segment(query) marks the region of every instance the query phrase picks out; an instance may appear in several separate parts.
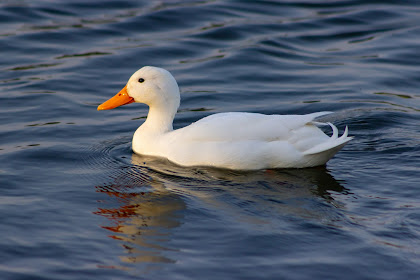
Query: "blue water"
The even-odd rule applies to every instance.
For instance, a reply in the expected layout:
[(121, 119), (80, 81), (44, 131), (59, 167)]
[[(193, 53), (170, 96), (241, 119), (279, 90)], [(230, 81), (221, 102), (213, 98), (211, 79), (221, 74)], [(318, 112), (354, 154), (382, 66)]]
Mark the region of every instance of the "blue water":
[[(420, 1), (216, 1), (82, 1), (0, 0), (0, 233), (0, 279), (397, 279), (415, 279), (420, 277), (420, 93)], [(334, 122), (342, 132), (347, 124), (354, 139), (324, 167), (296, 170), (231, 171), (206, 168), (182, 168), (164, 160), (134, 155), (131, 149), (131, 136), (147, 115), (147, 105), (132, 104), (109, 111), (97, 111), (96, 107), (119, 91), (133, 72), (145, 65), (163, 67), (172, 72), (181, 87), (182, 103), (174, 123), (176, 129), (213, 113), (232, 111), (245, 111), (272, 114), (301, 114), (319, 111), (334, 111), (324, 120)]]

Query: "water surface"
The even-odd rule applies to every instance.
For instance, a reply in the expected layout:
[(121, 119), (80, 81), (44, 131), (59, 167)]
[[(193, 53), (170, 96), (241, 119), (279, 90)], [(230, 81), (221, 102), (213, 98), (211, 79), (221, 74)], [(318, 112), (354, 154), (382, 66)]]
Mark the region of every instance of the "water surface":
[[(399, 279), (414, 279), (420, 276), (420, 191), (419, 187), (420, 55), (420, 7), (417, 1), (102, 1), (0, 1), (0, 47), (1, 53), (0, 98), (0, 212), (2, 237), (0, 241), (0, 279)], [(96, 111), (97, 106), (120, 90), (133, 72), (145, 65), (159, 66), (171, 71), (181, 87), (182, 103), (174, 123), (176, 129), (213, 113), (232, 111), (245, 111), (272, 114), (301, 114), (319, 111), (334, 111), (324, 120), (334, 122), (342, 132), (347, 124), (354, 139), (324, 167), (296, 170), (267, 170), (244, 172), (204, 168), (182, 168), (164, 160), (134, 155), (131, 149), (131, 136), (145, 118), (148, 109), (145, 105), (133, 104), (109, 111)]]

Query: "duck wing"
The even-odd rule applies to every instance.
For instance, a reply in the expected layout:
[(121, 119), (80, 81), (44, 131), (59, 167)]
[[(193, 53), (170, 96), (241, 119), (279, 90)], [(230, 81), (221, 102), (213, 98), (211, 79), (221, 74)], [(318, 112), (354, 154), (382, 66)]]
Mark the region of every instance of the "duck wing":
[[(213, 166), (237, 169), (290, 168), (298, 168), (323, 165), (352, 138), (347, 136), (347, 127), (343, 136), (339, 137), (337, 128), (333, 124), (314, 122), (315, 118), (330, 113), (328, 112), (320, 112), (306, 115), (268, 115), (249, 113), (224, 113), (212, 115), (202, 119), (186, 127), (167, 133), (162, 140), (161, 149), (165, 151), (167, 158), (176, 163), (188, 166), (198, 165)], [(330, 125), (333, 131), (331, 138), (316, 126), (319, 125)]]
[(317, 117), (332, 113), (330, 112), (320, 112), (304, 115), (268, 115), (253, 113), (231, 112), (233, 113), (221, 113), (208, 116), (186, 127), (173, 131), (176, 136), (193, 141), (221, 141), (225, 142), (236, 141), (251, 141), (255, 140), (260, 141), (290, 141), (295, 142), (294, 138), (302, 138), (312, 136), (319, 136), (319, 132), (326, 137), (328, 137), (311, 122)]

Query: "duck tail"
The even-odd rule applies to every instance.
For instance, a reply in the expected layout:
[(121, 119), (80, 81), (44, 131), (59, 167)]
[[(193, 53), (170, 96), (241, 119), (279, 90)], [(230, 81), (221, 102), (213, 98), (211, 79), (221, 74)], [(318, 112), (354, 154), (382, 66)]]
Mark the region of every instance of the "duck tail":
[(353, 139), (353, 137), (348, 137), (348, 127), (346, 126), (344, 132), (341, 137), (338, 137), (338, 130), (336, 126), (331, 123), (325, 123), (313, 122), (314, 124), (319, 125), (329, 125), (332, 129), (333, 133), (331, 137), (326, 141), (311, 148), (302, 153), (305, 155), (312, 155), (319, 154), (325, 152), (329, 153), (327, 154), (332, 154), (331, 156), (338, 152), (346, 143)]

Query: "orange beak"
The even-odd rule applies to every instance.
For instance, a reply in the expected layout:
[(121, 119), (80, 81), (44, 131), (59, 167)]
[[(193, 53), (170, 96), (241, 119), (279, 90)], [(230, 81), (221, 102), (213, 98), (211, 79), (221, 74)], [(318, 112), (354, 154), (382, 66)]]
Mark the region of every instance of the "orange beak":
[(97, 110), (107, 110), (111, 109), (134, 102), (134, 99), (128, 95), (127, 90), (127, 86), (125, 86), (119, 93), (105, 102), (98, 106)]

